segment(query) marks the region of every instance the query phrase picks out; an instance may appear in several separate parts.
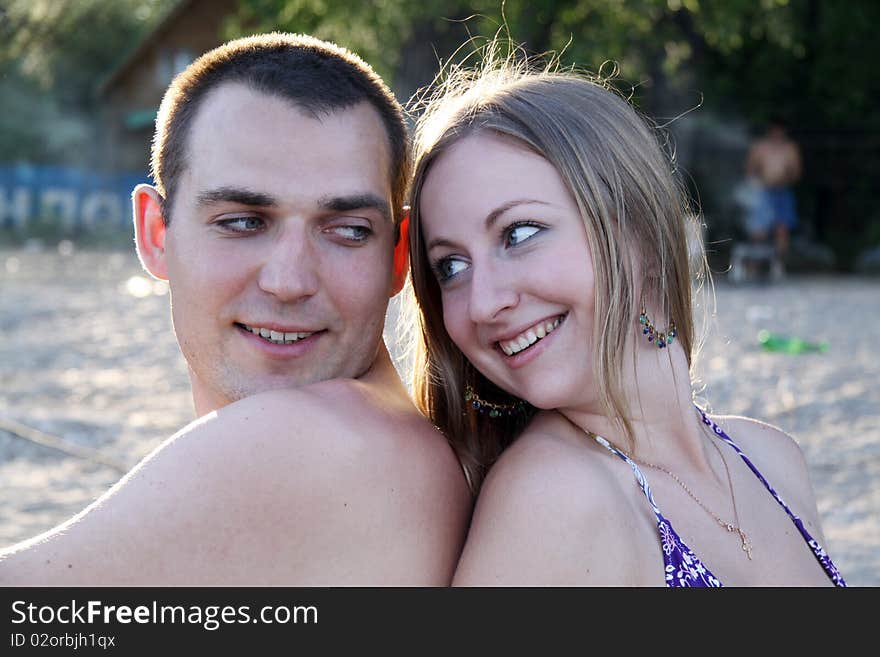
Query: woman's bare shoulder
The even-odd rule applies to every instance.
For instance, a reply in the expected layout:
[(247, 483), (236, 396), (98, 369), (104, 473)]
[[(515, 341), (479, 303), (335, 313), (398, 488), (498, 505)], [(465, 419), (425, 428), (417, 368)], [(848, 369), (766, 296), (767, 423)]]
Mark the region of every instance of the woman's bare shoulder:
[(806, 466), (802, 450), (796, 439), (779, 427), (764, 421), (749, 417), (734, 415), (719, 415), (711, 417), (744, 452), (751, 459), (768, 459), (771, 468), (777, 465), (801, 468)]
[(620, 514), (621, 495), (619, 480), (584, 439), (580, 444), (565, 432), (564, 424), (540, 420), (531, 426), (502, 455), (490, 471), (479, 494), (470, 532), (454, 581), (455, 585), (567, 585), (607, 583), (603, 578), (614, 572), (625, 557), (616, 546), (619, 527), (615, 520)]
[(714, 420), (743, 452), (765, 479), (790, 506), (794, 512), (807, 522), (809, 526), (818, 527), (818, 515), (815, 495), (810, 478), (808, 465), (804, 453), (797, 440), (782, 429), (770, 423), (749, 417), (730, 415), (712, 417)]
[[(541, 413), (502, 455), (490, 471), (485, 484), (499, 489), (503, 493), (508, 493), (513, 488), (531, 493), (540, 493), (557, 496), (575, 505), (593, 504), (596, 498), (595, 493), (606, 490), (613, 477), (608, 467), (608, 460), (603, 452), (583, 434), (572, 430), (571, 424), (555, 413)], [(527, 486), (536, 487), (541, 490), (526, 490)]]

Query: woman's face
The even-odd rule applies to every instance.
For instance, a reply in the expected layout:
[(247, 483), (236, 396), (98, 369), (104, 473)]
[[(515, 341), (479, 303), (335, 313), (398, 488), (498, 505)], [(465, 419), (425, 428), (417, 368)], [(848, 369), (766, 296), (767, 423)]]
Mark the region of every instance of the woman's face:
[(496, 385), (542, 409), (578, 406), (595, 399), (591, 363), (594, 304), (594, 273), (584, 225), (574, 200), (557, 171), (548, 161), (509, 138), (480, 132), (464, 139), (439, 156), (431, 167), (424, 184), (420, 202), (421, 223), (429, 261), (442, 292), (444, 324), (452, 340), (478, 370)]

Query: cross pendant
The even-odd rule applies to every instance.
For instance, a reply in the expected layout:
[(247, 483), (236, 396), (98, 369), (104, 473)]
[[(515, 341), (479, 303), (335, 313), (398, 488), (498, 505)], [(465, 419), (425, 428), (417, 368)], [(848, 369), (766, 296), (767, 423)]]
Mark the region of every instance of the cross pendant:
[(741, 538), (742, 544), (742, 550), (746, 552), (749, 560), (752, 560), (752, 547), (745, 533), (740, 530), (739, 533)]

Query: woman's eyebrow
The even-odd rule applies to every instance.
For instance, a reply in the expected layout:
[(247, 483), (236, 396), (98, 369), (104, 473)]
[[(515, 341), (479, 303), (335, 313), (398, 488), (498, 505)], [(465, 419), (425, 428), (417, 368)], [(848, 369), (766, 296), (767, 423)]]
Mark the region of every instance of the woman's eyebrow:
[[(517, 206), (529, 204), (536, 204), (548, 206), (552, 204), (535, 199), (516, 199), (502, 204), (491, 211), (486, 217), (484, 221), (484, 226), (485, 230), (489, 231), (500, 216)], [(458, 246), (447, 239), (439, 238), (430, 241), (427, 245), (427, 251), (437, 246), (450, 247)]]
[(530, 204), (549, 205), (549, 203), (535, 199), (518, 199), (509, 201), (493, 209), (486, 217), (484, 223), (485, 230), (491, 229), (496, 220), (503, 214), (511, 209), (520, 205)]

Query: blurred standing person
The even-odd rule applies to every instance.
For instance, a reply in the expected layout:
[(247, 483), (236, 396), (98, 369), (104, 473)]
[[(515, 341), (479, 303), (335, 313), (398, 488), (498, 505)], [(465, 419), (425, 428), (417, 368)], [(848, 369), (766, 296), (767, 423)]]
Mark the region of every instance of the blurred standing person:
[[(800, 150), (797, 144), (788, 136), (786, 123), (781, 118), (773, 118), (769, 123), (765, 134), (752, 144), (749, 150), (746, 166), (746, 176), (759, 182), (762, 187), (762, 202), (758, 204), (768, 216), (767, 229), (773, 231), (777, 255), (776, 267), (781, 268), (788, 250), (791, 230), (797, 225), (797, 217), (794, 193), (792, 187), (801, 178), (802, 166)], [(751, 236), (764, 241), (768, 237), (765, 231)]]

